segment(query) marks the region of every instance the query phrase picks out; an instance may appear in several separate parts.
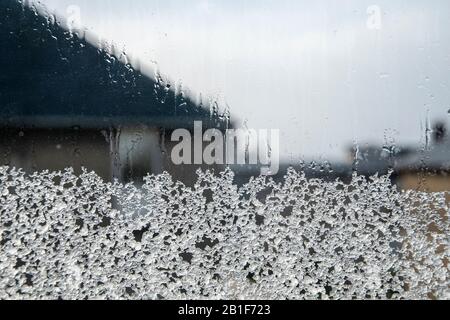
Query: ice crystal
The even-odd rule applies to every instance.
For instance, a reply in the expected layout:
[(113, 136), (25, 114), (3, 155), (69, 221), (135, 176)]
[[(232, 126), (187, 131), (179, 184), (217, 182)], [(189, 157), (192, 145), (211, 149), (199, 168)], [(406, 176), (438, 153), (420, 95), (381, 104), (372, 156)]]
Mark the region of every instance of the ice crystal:
[(96, 174), (85, 171), (79, 176), (69, 169), (63, 172), (44, 172), (27, 175), (19, 170), (2, 167), (0, 173), (0, 299), (323, 299), (392, 299), (449, 298), (449, 229), (447, 193), (424, 193), (416, 191), (398, 191), (387, 176), (367, 178), (354, 176), (350, 184), (308, 179), (300, 172), (290, 169), (281, 184), (266, 177), (254, 178), (241, 187), (233, 184), (233, 174), (229, 169), (217, 176), (210, 172), (198, 172), (198, 180), (192, 188), (173, 181), (169, 174), (146, 177), (143, 187), (102, 181)]

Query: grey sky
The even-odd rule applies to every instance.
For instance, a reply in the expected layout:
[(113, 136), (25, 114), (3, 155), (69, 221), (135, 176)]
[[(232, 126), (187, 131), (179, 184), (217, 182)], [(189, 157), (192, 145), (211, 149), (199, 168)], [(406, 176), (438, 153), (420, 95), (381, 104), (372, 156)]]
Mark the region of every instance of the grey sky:
[[(446, 0), (411, 0), (367, 1), (363, 0), (317, 1), (279, 0), (275, 1), (139, 0), (41, 0), (52, 10), (63, 16), (68, 14), (67, 8), (71, 5), (79, 5), (83, 25), (105, 38), (124, 45), (128, 51), (148, 62), (156, 61), (162, 73), (176, 80), (180, 80), (194, 92), (215, 97), (229, 104), (232, 114), (242, 120), (248, 119), (248, 126), (254, 128), (281, 128), (281, 152), (286, 160), (305, 156), (332, 160), (342, 158), (345, 148), (354, 142), (382, 144), (388, 142), (419, 144), (423, 139), (424, 125), (427, 118), (449, 120), (450, 98), (450, 2)], [(381, 9), (381, 29), (375, 30), (367, 27), (367, 7), (375, 5)]]

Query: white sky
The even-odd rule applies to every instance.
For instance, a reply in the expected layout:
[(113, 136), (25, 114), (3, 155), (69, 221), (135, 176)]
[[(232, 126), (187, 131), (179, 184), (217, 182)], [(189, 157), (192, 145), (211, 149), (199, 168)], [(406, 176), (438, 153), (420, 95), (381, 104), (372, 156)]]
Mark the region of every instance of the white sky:
[(334, 160), (343, 158), (345, 149), (355, 141), (361, 144), (389, 142), (419, 144), (423, 140), (424, 124), (427, 118), (449, 120), (450, 98), (450, 2), (446, 0), (377, 0), (376, 4), (381, 10), (381, 30), (373, 30), (367, 27), (367, 8), (375, 3), (366, 0), (316, 1), (282, 0), (227, 1), (190, 0), (40, 0), (60, 16), (71, 14), (70, 5), (79, 6), (83, 25), (105, 38), (124, 45), (129, 52), (147, 62), (156, 61), (162, 73), (176, 80), (180, 80), (194, 92), (216, 97), (229, 104), (232, 114), (242, 120), (247, 119), (249, 128), (281, 129), (281, 151), (284, 158), (293, 161), (300, 157)]

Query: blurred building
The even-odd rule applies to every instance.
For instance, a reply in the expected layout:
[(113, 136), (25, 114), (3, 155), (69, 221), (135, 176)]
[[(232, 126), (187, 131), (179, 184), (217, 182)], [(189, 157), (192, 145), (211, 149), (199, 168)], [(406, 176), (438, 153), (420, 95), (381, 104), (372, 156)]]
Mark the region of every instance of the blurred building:
[(352, 148), (349, 152), (349, 161), (353, 163), (353, 169), (359, 174), (367, 176), (371, 176), (377, 174), (381, 175), (391, 173), (393, 183), (405, 190), (417, 190), (431, 192), (450, 191), (450, 141), (445, 123), (443, 122), (437, 122), (432, 129), (429, 130), (429, 137), (424, 146), (394, 146), (381, 148), (377, 146), (368, 146), (356, 148)]
[(205, 109), (202, 105), (152, 74), (152, 70), (147, 70), (121, 52), (114, 52), (114, 48), (104, 49), (94, 36), (79, 31), (75, 35), (64, 28), (53, 16), (15, 0), (1, 0), (0, 8), (0, 165), (22, 168), (28, 172), (47, 169), (56, 170), (72, 167), (78, 171), (83, 167), (93, 170), (105, 179), (118, 178), (123, 181), (137, 181), (148, 173), (171, 172), (176, 178), (187, 181), (194, 176), (196, 167), (192, 166), (175, 167), (170, 160), (170, 134), (176, 128), (192, 129), (194, 120), (201, 120), (206, 129), (211, 127), (223, 129), (228, 125), (225, 120)]
[(429, 144), (424, 147), (409, 154), (398, 161), (395, 167), (397, 175), (397, 183), (401, 188), (433, 192), (450, 191), (450, 141), (446, 126), (442, 121), (435, 124), (431, 134), (431, 140)]

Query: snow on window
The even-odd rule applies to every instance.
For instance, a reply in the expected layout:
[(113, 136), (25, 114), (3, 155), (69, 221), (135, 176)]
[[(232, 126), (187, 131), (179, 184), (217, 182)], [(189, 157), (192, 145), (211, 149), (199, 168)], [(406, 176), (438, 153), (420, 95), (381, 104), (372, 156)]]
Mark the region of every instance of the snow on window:
[(85, 171), (77, 177), (70, 168), (63, 172), (45, 172), (27, 175), (19, 170), (2, 167), (0, 173), (0, 299), (110, 299), (214, 299), (340, 299), (363, 298), (383, 299), (449, 298), (449, 229), (447, 193), (400, 192), (391, 184), (389, 176), (366, 178), (355, 176), (350, 184), (309, 179), (299, 172), (290, 169), (281, 185), (266, 177), (252, 179), (242, 187), (233, 184), (233, 174), (229, 169), (219, 175), (199, 171), (196, 186), (188, 187), (175, 181), (167, 174), (146, 177), (144, 187), (103, 182), (96, 174)]

